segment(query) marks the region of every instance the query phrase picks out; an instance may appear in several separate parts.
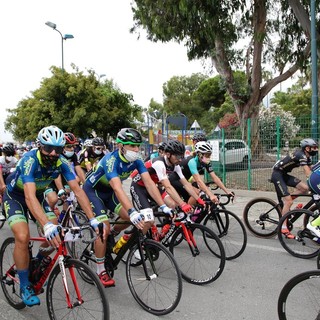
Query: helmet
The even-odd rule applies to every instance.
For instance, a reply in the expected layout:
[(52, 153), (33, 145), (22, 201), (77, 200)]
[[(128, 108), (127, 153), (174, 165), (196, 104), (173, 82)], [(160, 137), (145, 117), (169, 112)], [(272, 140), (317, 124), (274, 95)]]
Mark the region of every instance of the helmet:
[(200, 141), (195, 144), (195, 150), (196, 152), (205, 153), (212, 153), (212, 147), (210, 143), (205, 141)]
[(67, 131), (64, 135), (66, 142), (66, 144), (73, 145), (77, 143), (77, 141), (73, 133), (68, 132)]
[(64, 146), (66, 141), (63, 133), (62, 130), (55, 126), (49, 126), (41, 129), (38, 135), (39, 143), (43, 145), (60, 146)]
[(87, 147), (92, 147), (92, 139), (86, 139), (84, 142), (84, 146)]
[(185, 147), (180, 141), (176, 140), (169, 140), (165, 146), (165, 150), (164, 151), (169, 153), (171, 154), (184, 155), (185, 151)]
[(318, 143), (314, 140), (311, 138), (307, 138), (302, 140), (301, 139), (300, 144), (301, 148), (304, 149), (307, 147), (317, 147), (318, 145)]
[(25, 149), (28, 151), (32, 150), (32, 146), (31, 145), (27, 145)]
[(5, 145), (2, 149), (2, 152), (6, 154), (6, 156), (14, 156), (15, 152), (15, 150), (13, 146), (9, 145)]
[(136, 145), (134, 144), (139, 144), (139, 146), (142, 142), (142, 137), (140, 133), (135, 129), (131, 128), (123, 128), (118, 132), (116, 140), (117, 143), (127, 144)]
[(104, 146), (105, 144), (103, 138), (99, 137), (96, 137), (92, 139), (92, 146)]
[(207, 140), (206, 136), (202, 133), (195, 133), (192, 139), (192, 140), (197, 142), (202, 141), (207, 141)]
[(158, 150), (163, 150), (164, 151), (165, 150), (166, 142), (160, 142), (158, 148)]

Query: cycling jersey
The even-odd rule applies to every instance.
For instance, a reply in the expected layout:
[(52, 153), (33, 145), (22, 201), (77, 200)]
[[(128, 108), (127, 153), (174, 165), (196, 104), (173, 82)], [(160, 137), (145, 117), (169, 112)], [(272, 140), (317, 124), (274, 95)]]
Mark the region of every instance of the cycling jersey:
[(15, 168), (18, 161), (19, 160), (15, 157), (11, 157), (13, 158), (8, 162), (6, 160), (6, 156), (1, 156), (0, 159), (0, 164), (2, 169), (2, 173), (4, 177), (4, 181), (6, 178), (13, 170)]
[[(213, 167), (212, 169), (211, 163), (207, 164), (201, 162), (198, 156), (198, 155), (194, 156), (190, 156), (182, 160), (180, 164), (183, 174), (186, 178), (188, 181), (195, 174), (200, 174), (200, 175), (204, 174), (204, 171), (207, 171), (208, 173), (213, 172)], [(174, 176), (178, 179), (180, 177)]]
[(83, 149), (82, 152), (81, 150), (78, 156), (79, 159), (78, 160), (81, 166), (85, 171), (86, 169), (86, 163), (88, 162), (92, 163), (91, 164), (93, 168), (104, 156), (106, 154), (102, 152), (102, 154), (101, 155), (97, 155), (94, 153), (92, 148), (91, 147), (87, 149)]
[(296, 151), (291, 155), (287, 155), (284, 159), (277, 161), (273, 168), (273, 169), (278, 170), (280, 170), (284, 172), (291, 172), (294, 168), (307, 165), (311, 165), (312, 161), (310, 157), (307, 157), (302, 149), (300, 149)]

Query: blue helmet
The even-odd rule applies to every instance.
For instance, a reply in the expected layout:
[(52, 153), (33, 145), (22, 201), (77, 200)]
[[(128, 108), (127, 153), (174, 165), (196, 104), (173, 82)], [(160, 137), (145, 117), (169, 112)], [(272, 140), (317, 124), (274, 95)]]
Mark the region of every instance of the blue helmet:
[(62, 130), (55, 126), (49, 126), (43, 128), (39, 131), (38, 136), (39, 143), (43, 145), (60, 146), (64, 146), (66, 142), (64, 134)]

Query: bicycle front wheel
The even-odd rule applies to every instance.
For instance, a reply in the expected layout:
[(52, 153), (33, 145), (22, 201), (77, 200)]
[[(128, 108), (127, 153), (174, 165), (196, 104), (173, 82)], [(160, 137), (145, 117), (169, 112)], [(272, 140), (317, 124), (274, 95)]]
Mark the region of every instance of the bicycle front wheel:
[[(142, 308), (148, 312), (155, 315), (164, 315), (173, 311), (177, 306), (181, 298), (182, 290), (182, 281), (179, 269), (171, 253), (160, 243), (146, 238), (142, 243), (142, 258), (137, 245), (132, 247), (128, 255), (126, 265), (126, 274), (129, 287), (132, 294), (135, 299)], [(138, 259), (142, 263), (136, 263)]]
[[(278, 237), (280, 242), (284, 249), (292, 255), (296, 257), (307, 259), (315, 257), (318, 253), (320, 246), (320, 239), (316, 237), (313, 233), (306, 228), (306, 223), (310, 220), (314, 220), (314, 213), (308, 210), (304, 209), (295, 209), (285, 214), (280, 220), (278, 230)], [(294, 237), (287, 235), (281, 233), (282, 226), (286, 227)]]
[(13, 254), (15, 243), (14, 237), (10, 237), (5, 240), (2, 245), (0, 251), (0, 265), (1, 285), (4, 295), (10, 305), (16, 309), (23, 309), (26, 305), (22, 301), (20, 294), (20, 284), (15, 265), (13, 257)]
[[(64, 279), (58, 263), (52, 271), (48, 280), (46, 297), (47, 303), (47, 307), (50, 319), (86, 319), (84, 320), (99, 319), (109, 320), (110, 316), (109, 305), (105, 294), (104, 289), (97, 276), (86, 264), (78, 260), (70, 258), (64, 259), (64, 264), (66, 273)], [(92, 285), (89, 285), (80, 275), (80, 273), (91, 279)], [(70, 300), (70, 304), (67, 303), (67, 293)]]
[(274, 237), (277, 233), (277, 228), (279, 221), (281, 217), (281, 209), (279, 205), (274, 201), (272, 199), (260, 197), (261, 198), (256, 198), (248, 202), (244, 209), (243, 215), (243, 219), (244, 223), (248, 229), (251, 233), (258, 237), (267, 238)]
[(320, 270), (314, 270), (312, 271), (308, 271), (297, 275), (287, 282), (280, 293), (278, 301), (278, 315), (280, 320), (283, 320), (320, 319)]
[[(218, 236), (209, 228), (200, 224), (187, 224), (186, 227), (190, 241), (186, 241), (187, 237), (181, 227), (175, 231), (170, 242), (170, 251), (172, 252), (181, 272), (182, 277), (191, 284), (201, 285), (213, 282), (222, 274), (225, 264), (225, 253), (223, 245)], [(177, 238), (183, 238), (184, 240), (178, 245), (176, 245)]]
[(226, 260), (231, 260), (236, 258), (240, 256), (244, 251), (246, 247), (247, 241), (247, 234), (244, 226), (239, 217), (235, 214), (227, 210), (218, 209), (214, 209), (205, 218), (203, 224), (211, 229), (219, 238), (223, 244), (226, 256)]

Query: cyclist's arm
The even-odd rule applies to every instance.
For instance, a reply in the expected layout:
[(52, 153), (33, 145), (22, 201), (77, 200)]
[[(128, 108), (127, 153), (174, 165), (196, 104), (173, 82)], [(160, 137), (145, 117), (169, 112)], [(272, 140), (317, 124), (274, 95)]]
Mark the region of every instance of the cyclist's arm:
[(169, 195), (180, 207), (184, 205), (185, 203), (175, 189), (171, 184), (168, 178), (166, 178), (160, 181), (162, 185), (165, 189), (166, 191)]
[(80, 181), (83, 185), (85, 181), (85, 174), (83, 170), (80, 165), (76, 165), (78, 166), (75, 166), (75, 171), (80, 180)]
[(210, 176), (215, 184), (222, 190), (227, 194), (230, 194), (231, 193), (225, 186), (221, 180), (214, 172), (209, 172)]
[(303, 165), (305, 166), (302, 166), (304, 170), (304, 172), (307, 178), (309, 178), (310, 174), (312, 173), (311, 168), (307, 165)]
[(210, 200), (214, 202), (218, 201), (218, 199), (214, 194), (210, 188), (204, 183), (202, 178), (199, 173), (197, 174), (193, 174), (193, 178), (194, 180), (202, 191), (204, 191), (210, 199)]
[(57, 188), (57, 190), (59, 190), (64, 189), (61, 176), (60, 174), (54, 181)]
[(160, 206), (161, 206), (165, 203), (164, 202), (159, 191), (159, 190), (156, 185), (151, 178), (149, 173), (147, 172), (141, 174), (141, 177), (146, 188), (149, 194), (156, 203)]
[(6, 185), (3, 178), (2, 166), (0, 164), (0, 193), (3, 193), (5, 191), (6, 187)]
[(185, 179), (187, 178), (180, 178), (180, 181), (185, 189), (189, 194), (192, 197), (197, 200), (199, 198), (199, 194), (196, 193), (195, 190), (191, 184), (192, 183), (190, 183)]

